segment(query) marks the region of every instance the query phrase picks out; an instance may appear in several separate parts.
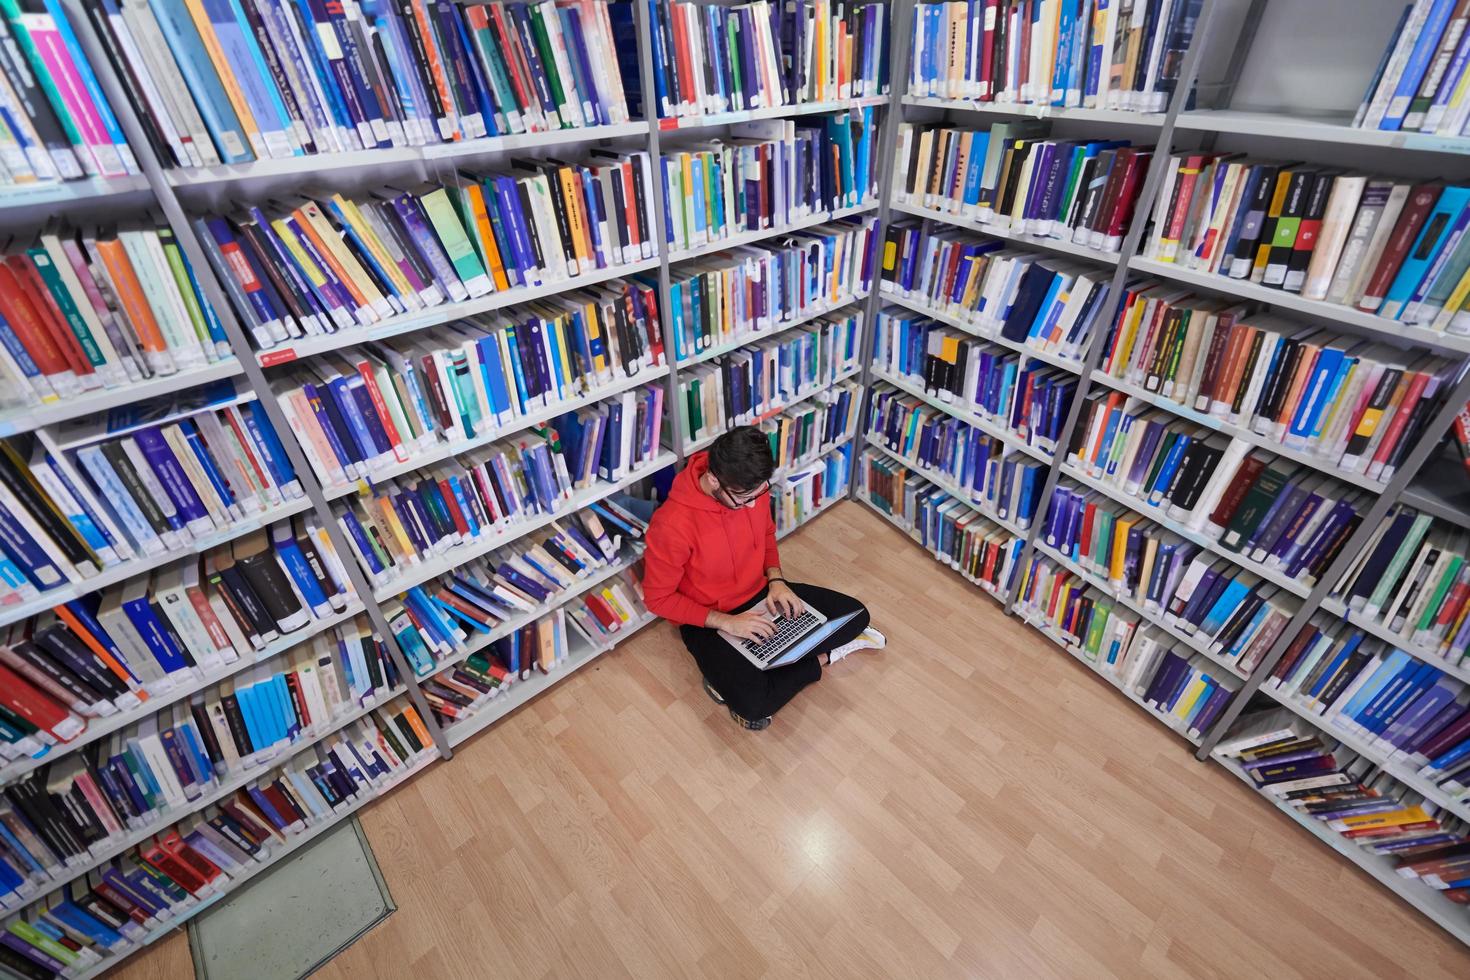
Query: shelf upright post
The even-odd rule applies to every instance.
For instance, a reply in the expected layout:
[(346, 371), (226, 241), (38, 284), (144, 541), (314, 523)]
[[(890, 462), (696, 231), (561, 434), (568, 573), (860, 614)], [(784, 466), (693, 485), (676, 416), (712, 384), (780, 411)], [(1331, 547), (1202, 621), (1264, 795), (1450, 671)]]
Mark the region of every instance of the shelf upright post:
[(95, 31), (95, 27), (78, 0), (60, 0), (87, 57), (110, 103), (172, 229), (212, 307), (216, 312), (246, 378), (273, 425), (319, 521), (327, 533), (347, 575), (390, 654), (409, 695), (444, 759), (453, 754), (406, 659), (374, 598), (374, 590), (363, 573), (307, 459), (299, 446), (225, 293), (205, 255), (196, 232), (163, 169)]
[[(1179, 77), (1163, 118), (1149, 168), (1118, 255), (1116, 268), (1109, 286), (1105, 316), (1096, 321), (1102, 330), (1117, 317), (1129, 271), (1130, 260), (1135, 256), (1155, 200), (1160, 190), (1168, 164), (1175, 121), (1188, 99), (1198, 73), (1210, 24), (1223, 0), (1203, 0), (1195, 31), (1181, 65)], [(1099, 331), (1095, 331), (1089, 342), (1087, 355), (1079, 371), (1079, 380), (1039, 498), (1014, 575), (1005, 592), (1005, 606), (1013, 608), (1020, 579), (1019, 570), (1029, 562), (1042, 524), (1041, 508), (1047, 505), (1059, 480), (1062, 465), (1091, 383), (1091, 376), (1101, 359), (1103, 348)]]
[[(887, 227), (891, 218), (890, 208), (897, 132), (903, 118), (903, 96), (907, 86), (909, 56), (911, 49), (911, 24), (916, 4), (910, 0), (897, 0), (889, 5), (890, 15), (889, 99), (880, 133), (876, 188), (878, 207), (871, 281), (868, 296), (864, 304), (863, 328), (859, 346), (861, 391), (857, 416), (858, 428), (865, 431), (870, 399), (872, 354), (878, 313), (883, 305), (881, 286)], [(858, 492), (858, 467), (861, 462), (860, 446), (854, 446), (849, 473), (848, 500), (855, 500)]]
[(654, 83), (652, 40), (653, 25), (647, 0), (627, 0), (634, 4), (634, 17), (638, 38), (639, 67), (644, 117), (648, 125), (647, 146), (655, 190), (653, 194), (655, 243), (659, 260), (658, 273), (658, 302), (665, 361), (669, 369), (665, 379), (668, 419), (673, 439), (673, 449), (679, 465), (684, 464), (687, 435), (683, 430), (683, 415), (681, 411), (679, 369), (671, 332), (674, 314), (671, 305), (670, 247), (663, 187), (660, 119), (658, 115), (658, 98)]
[(1390, 508), (1398, 504), (1404, 490), (1429, 458), (1461, 409), (1470, 399), (1470, 358), (1461, 363), (1459, 379), (1431, 421), (1354, 531), (1344, 543), (1337, 556), (1320, 577), (1296, 613), (1288, 622), (1236, 696), (1231, 700), (1202, 739), (1196, 755), (1200, 760), (1206, 759), (1274, 668), (1299, 632), (1317, 612), (1331, 589), (1343, 576), (1358, 554), (1368, 543)]

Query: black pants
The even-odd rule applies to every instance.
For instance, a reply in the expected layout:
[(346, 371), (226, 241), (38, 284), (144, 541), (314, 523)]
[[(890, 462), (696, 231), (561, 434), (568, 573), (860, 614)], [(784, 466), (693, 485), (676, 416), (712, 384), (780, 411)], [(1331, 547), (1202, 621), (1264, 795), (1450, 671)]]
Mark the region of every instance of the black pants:
[[(790, 583), (791, 588), (804, 602), (830, 619), (856, 612), (856, 616), (805, 657), (795, 663), (763, 671), (754, 666), (712, 629), (707, 627), (681, 626), (682, 638), (707, 681), (735, 713), (746, 719), (755, 720), (772, 715), (789, 701), (804, 687), (820, 678), (821, 668), (816, 656), (855, 639), (869, 625), (870, 617), (862, 602), (845, 594), (806, 584)], [(763, 587), (758, 593), (731, 612), (743, 612), (765, 597), (767, 589)]]

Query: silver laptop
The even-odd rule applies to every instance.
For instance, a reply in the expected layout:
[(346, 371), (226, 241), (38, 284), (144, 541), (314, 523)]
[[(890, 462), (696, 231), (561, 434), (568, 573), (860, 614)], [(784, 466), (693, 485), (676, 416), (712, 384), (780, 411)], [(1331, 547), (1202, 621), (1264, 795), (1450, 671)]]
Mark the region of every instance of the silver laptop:
[(806, 606), (795, 616), (771, 615), (764, 599), (749, 610), (763, 614), (775, 624), (776, 632), (769, 639), (758, 642), (745, 639), (720, 630), (718, 634), (761, 671), (787, 665), (801, 659), (857, 615), (855, 612), (830, 620), (818, 611)]

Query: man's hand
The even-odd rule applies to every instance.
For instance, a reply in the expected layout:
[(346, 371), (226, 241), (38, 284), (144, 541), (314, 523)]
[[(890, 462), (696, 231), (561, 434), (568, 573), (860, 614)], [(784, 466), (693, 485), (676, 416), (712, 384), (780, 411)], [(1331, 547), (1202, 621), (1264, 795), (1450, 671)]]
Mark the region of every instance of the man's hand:
[(784, 616), (794, 616), (798, 614), (805, 608), (803, 602), (785, 582), (777, 580), (769, 582), (767, 597), (767, 606), (774, 613)]
[(737, 614), (711, 612), (706, 625), (742, 638), (760, 643), (774, 635), (775, 627), (763, 614), (751, 611)]

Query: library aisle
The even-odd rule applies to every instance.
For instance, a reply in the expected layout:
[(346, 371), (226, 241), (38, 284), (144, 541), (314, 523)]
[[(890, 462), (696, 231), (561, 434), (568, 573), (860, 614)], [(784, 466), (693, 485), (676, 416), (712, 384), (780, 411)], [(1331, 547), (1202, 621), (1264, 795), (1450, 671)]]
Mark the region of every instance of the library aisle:
[[(845, 502), (783, 543), (784, 566), (795, 579), (840, 586), (864, 598), (890, 642), (887, 652), (857, 655), (796, 699), (761, 736), (740, 730), (706, 696), (672, 625), (650, 628), (458, 749), (464, 758), (431, 769), (363, 811), (362, 820), (399, 910), (318, 973), (321, 978), (374, 977), (927, 977), (1466, 977), (1470, 954), (1447, 934), (1269, 807), (1220, 765), (1202, 765), (1178, 750), (1177, 737), (1142, 712), (1121, 710), (1111, 686), (944, 570), (870, 509)], [(116, 977), (139, 980), (190, 975), (188, 941), (178, 932), (123, 965)]]

